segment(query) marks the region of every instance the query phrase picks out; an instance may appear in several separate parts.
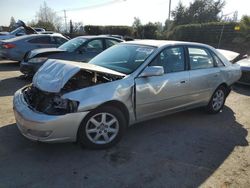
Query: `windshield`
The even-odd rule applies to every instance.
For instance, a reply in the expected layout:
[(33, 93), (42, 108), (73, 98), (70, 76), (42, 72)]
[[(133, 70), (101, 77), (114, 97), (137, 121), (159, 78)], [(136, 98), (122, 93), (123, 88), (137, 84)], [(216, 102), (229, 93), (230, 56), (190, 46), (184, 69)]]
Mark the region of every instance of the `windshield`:
[(83, 38), (75, 38), (73, 39), (72, 39), (63, 44), (64, 45), (59, 46), (59, 50), (60, 49), (70, 52), (73, 52), (87, 40)]
[(154, 47), (137, 45), (127, 44), (122, 44), (120, 45), (116, 45), (106, 50), (102, 53), (91, 60), (89, 63), (97, 65), (113, 70), (117, 71), (122, 73), (129, 74), (135, 71), (152, 53), (155, 49)]

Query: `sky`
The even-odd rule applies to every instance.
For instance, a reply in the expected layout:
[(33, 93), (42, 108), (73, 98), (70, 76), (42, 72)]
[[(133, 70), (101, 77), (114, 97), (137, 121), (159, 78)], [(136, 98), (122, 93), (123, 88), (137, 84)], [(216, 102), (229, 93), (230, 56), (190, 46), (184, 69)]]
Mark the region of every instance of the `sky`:
[[(66, 10), (67, 21), (71, 20), (74, 22), (81, 22), (85, 25), (127, 25), (131, 26), (134, 20), (134, 17), (139, 17), (142, 23), (145, 24), (149, 22), (160, 22), (164, 23), (168, 16), (168, 12), (169, 0), (45, 0), (49, 7), (56, 11), (59, 16), (64, 17), (63, 10)], [(0, 0), (0, 25), (9, 26), (11, 15), (17, 20), (20, 19), (27, 22), (35, 19), (36, 12), (38, 11), (40, 6), (44, 1), (44, 0)], [(238, 10), (238, 18), (240, 19), (242, 15), (246, 14), (250, 15), (250, 0), (226, 0), (226, 4), (223, 10), (223, 14), (227, 14)], [(172, 10), (176, 7), (179, 1), (180, 1), (187, 7), (192, 0), (172, 0)]]

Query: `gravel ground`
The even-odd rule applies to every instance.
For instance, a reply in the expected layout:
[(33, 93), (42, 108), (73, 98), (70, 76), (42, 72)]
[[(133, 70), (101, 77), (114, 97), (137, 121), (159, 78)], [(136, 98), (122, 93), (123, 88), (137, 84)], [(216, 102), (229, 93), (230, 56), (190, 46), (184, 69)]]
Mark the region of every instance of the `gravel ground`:
[(223, 111), (216, 115), (208, 115), (201, 109), (196, 109), (167, 116), (138, 124), (130, 128), (118, 145), (110, 149), (98, 151), (82, 149), (79, 145), (71, 143), (59, 144), (46, 144), (29, 141), (20, 134), (16, 126), (12, 108), (12, 99), (14, 91), (31, 82), (20, 78), (19, 66), (14, 62), (0, 61), (0, 68), (0, 188), (17, 187), (67, 187), (71, 188), (76, 187), (120, 187), (157, 187), (231, 187), (250, 187), (250, 149), (249, 145), (250, 137), (248, 133), (250, 126), (250, 87), (236, 85), (226, 101), (226, 105)]

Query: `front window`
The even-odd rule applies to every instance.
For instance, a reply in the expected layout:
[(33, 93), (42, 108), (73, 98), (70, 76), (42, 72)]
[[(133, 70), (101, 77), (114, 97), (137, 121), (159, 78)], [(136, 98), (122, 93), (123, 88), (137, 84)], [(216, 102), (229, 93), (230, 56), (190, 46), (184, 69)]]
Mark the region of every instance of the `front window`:
[(59, 47), (59, 49), (61, 49), (69, 52), (73, 52), (79, 47), (87, 40), (83, 38), (75, 38), (73, 39), (68, 41)]
[(101, 39), (95, 39), (97, 40), (93, 40), (89, 42), (88, 43), (85, 47), (84, 45), (84, 49), (88, 52), (92, 52), (99, 53), (103, 51), (103, 44)]
[(184, 71), (185, 69), (184, 50), (182, 47), (172, 47), (164, 50), (150, 63), (150, 66), (161, 66), (164, 68), (164, 72), (167, 73)]
[(129, 74), (135, 71), (152, 53), (155, 49), (154, 47), (128, 44), (123, 44), (121, 45), (116, 45), (106, 50), (102, 53), (91, 60), (89, 63), (97, 65), (111, 69), (122, 73)]

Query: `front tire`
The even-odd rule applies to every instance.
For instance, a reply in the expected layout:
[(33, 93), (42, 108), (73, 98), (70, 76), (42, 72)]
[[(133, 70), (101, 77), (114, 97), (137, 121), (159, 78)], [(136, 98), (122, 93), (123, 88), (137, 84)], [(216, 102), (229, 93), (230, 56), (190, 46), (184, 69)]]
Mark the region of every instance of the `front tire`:
[(126, 127), (126, 120), (124, 116), (120, 110), (116, 108), (109, 106), (103, 106), (89, 113), (85, 119), (84, 119), (79, 128), (78, 133), (78, 140), (82, 146), (92, 149), (102, 149), (110, 147), (119, 142), (125, 131)]
[(226, 98), (227, 95), (225, 87), (221, 86), (219, 86), (215, 91), (212, 96), (208, 105), (207, 104), (207, 109), (208, 113), (213, 114), (215, 114), (221, 111), (224, 106), (224, 105)]

